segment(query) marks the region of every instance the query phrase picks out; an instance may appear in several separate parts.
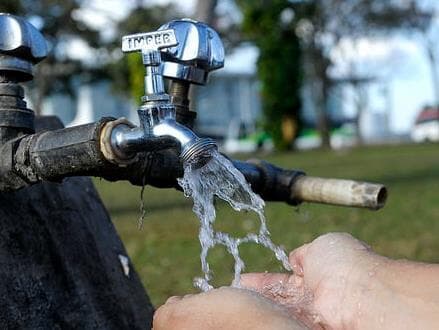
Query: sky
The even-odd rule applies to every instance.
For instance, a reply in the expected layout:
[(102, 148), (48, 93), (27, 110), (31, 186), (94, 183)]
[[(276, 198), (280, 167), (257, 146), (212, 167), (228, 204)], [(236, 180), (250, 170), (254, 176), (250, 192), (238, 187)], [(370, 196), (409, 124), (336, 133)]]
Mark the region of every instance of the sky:
[[(421, 40), (412, 34), (396, 36), (389, 39), (360, 40), (356, 48), (349, 44), (349, 39), (337, 49), (333, 51), (333, 57), (337, 63), (335, 72), (342, 73), (346, 60), (355, 58), (363, 70), (374, 72), (380, 79), (380, 86), (385, 86), (389, 90), (390, 99), (383, 103), (382, 94), (372, 91), (378, 88), (372, 88), (368, 110), (376, 112), (387, 112), (391, 130), (396, 133), (405, 133), (410, 130), (417, 114), (424, 105), (432, 104), (434, 100), (431, 73)], [(95, 13), (104, 12), (113, 19), (119, 19), (125, 17), (132, 6), (134, 0), (119, 1), (115, 0), (88, 0), (89, 9), (84, 9), (80, 14), (97, 27), (106, 29), (111, 33), (106, 20)], [(193, 11), (196, 0), (150, 0), (150, 4), (175, 2), (183, 12), (189, 15)], [(244, 67), (250, 65), (254, 67), (254, 63), (249, 63), (246, 56), (233, 56), (233, 67)], [(426, 0), (433, 4), (439, 8), (439, 1)]]
[[(414, 36), (396, 36), (392, 38), (372, 40), (368, 39), (360, 40), (360, 46), (358, 50), (349, 49), (345, 51), (344, 57), (355, 58), (360, 67), (359, 71), (363, 74), (379, 78), (371, 89), (368, 110), (375, 112), (387, 112), (391, 130), (396, 133), (405, 133), (410, 130), (420, 109), (426, 105), (432, 105), (434, 97), (431, 73), (429, 63), (426, 58), (425, 50), (422, 45), (422, 41)], [(378, 89), (388, 88), (390, 100), (382, 100), (383, 96)], [(339, 75), (343, 77), (343, 60), (339, 60)], [(339, 59), (344, 56), (336, 55), (334, 57)]]

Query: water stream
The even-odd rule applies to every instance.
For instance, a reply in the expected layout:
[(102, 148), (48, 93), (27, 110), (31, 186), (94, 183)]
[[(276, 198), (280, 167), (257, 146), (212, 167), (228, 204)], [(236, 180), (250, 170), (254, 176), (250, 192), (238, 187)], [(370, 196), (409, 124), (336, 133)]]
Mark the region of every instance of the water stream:
[[(224, 245), (234, 259), (234, 278), (231, 286), (239, 287), (241, 273), (245, 265), (240, 256), (239, 246), (243, 243), (255, 242), (271, 250), (286, 270), (291, 270), (286, 253), (282, 248), (274, 244), (270, 238), (270, 234), (266, 224), (264, 213), (265, 204), (261, 197), (254, 193), (244, 177), (233, 165), (230, 161), (215, 150), (211, 150), (209, 156), (213, 157), (204, 166), (194, 163), (184, 163), (184, 177), (178, 180), (186, 196), (192, 198), (194, 203), (193, 210), (200, 221), (199, 239), (201, 244), (201, 265), (204, 277), (194, 279), (194, 285), (204, 292), (213, 288), (210, 282), (212, 276), (207, 257), (209, 250), (216, 245)], [(237, 211), (253, 211), (259, 216), (260, 226), (258, 233), (250, 233), (243, 237), (233, 237), (227, 233), (215, 231), (213, 226), (216, 216), (214, 202), (215, 196), (229, 203), (232, 208)]]

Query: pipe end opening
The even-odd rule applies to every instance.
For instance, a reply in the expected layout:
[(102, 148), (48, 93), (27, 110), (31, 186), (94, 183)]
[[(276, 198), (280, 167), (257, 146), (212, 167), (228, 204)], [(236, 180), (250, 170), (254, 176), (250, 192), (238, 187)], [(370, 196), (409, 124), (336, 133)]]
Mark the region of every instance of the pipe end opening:
[(376, 210), (383, 208), (387, 200), (388, 194), (388, 192), (386, 187), (382, 186), (379, 190), (377, 195), (376, 204)]

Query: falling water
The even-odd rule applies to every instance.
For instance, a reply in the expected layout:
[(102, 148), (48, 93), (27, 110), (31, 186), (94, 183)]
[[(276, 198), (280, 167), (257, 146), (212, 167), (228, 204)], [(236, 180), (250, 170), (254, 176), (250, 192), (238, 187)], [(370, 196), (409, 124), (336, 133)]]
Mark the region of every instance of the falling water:
[[(200, 221), (199, 239), (201, 244), (201, 252), (200, 257), (204, 278), (198, 278), (194, 279), (194, 285), (202, 291), (206, 291), (213, 288), (209, 282), (211, 278), (211, 273), (207, 258), (209, 249), (219, 244), (225, 246), (234, 259), (234, 279), (231, 286), (239, 286), (241, 273), (244, 268), (244, 263), (240, 256), (239, 246), (243, 243), (254, 242), (270, 249), (286, 270), (291, 270), (285, 251), (271, 241), (264, 214), (264, 202), (258, 195), (254, 193), (241, 172), (236, 169), (231, 162), (215, 150), (210, 150), (211, 159), (201, 167), (198, 163), (186, 163), (184, 167), (184, 177), (178, 181), (187, 197), (192, 197), (194, 204), (193, 209)], [(214, 201), (215, 196), (227, 201), (236, 211), (253, 211), (259, 216), (260, 226), (258, 234), (250, 233), (244, 237), (236, 238), (224, 232), (215, 232), (213, 226), (216, 216)]]
[(146, 215), (146, 211), (144, 199), (144, 195), (146, 183), (146, 176), (144, 175), (142, 179), (142, 187), (140, 193), (140, 204), (139, 208), (140, 212), (140, 215), (138, 219), (138, 229), (141, 230), (143, 229), (144, 221)]

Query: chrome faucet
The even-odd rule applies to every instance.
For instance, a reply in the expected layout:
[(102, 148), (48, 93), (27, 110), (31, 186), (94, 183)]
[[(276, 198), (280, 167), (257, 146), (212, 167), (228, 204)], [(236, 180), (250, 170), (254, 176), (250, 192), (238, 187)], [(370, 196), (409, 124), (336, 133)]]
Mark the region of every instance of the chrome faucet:
[[(184, 68), (178, 71), (178, 77), (191, 80), (195, 79), (198, 84), (206, 81), (208, 71), (222, 66), (223, 58), (212, 57), (200, 46), (206, 43), (195, 43), (195, 49), (192, 43), (188, 44), (184, 34), (179, 27), (170, 25), (170, 28), (148, 33), (142, 33), (124, 36), (122, 40), (122, 52), (141, 52), (143, 63), (145, 67), (145, 94), (142, 98), (143, 103), (138, 111), (140, 127), (135, 127), (127, 122), (114, 122), (110, 124), (110, 140), (111, 148), (107, 148), (107, 158), (115, 160), (119, 163), (133, 159), (138, 151), (144, 151), (155, 150), (176, 144), (180, 146), (180, 158), (184, 161), (196, 161), (200, 157), (205, 159), (208, 150), (217, 148), (216, 144), (211, 138), (199, 138), (192, 130), (176, 121), (176, 111), (169, 95), (165, 93), (163, 74), (163, 68), (169, 67), (162, 60), (162, 54), (173, 54), (177, 51), (180, 56), (188, 55), (188, 49), (193, 62), (179, 65)], [(195, 60), (200, 59), (205, 62), (205, 66), (198, 66)], [(206, 25), (202, 25), (206, 34), (210, 33)], [(188, 24), (197, 24), (193, 20)], [(220, 48), (223, 54), (222, 43)], [(213, 59), (209, 63), (209, 58)]]
[[(59, 182), (68, 177), (79, 176), (97, 176), (111, 181), (127, 180), (136, 185), (148, 184), (162, 188), (177, 187), (177, 178), (183, 175), (181, 160), (202, 164), (209, 155), (207, 151), (217, 147), (212, 139), (201, 139), (186, 127), (195, 115), (189, 110), (187, 97), (191, 84), (205, 84), (210, 72), (223, 66), (224, 60), (224, 50), (218, 34), (205, 24), (186, 19), (173, 21), (164, 25), (156, 32), (131, 35), (123, 38), (122, 49), (126, 52), (141, 51), (146, 70), (143, 103), (138, 112), (140, 120), (139, 127), (122, 118), (118, 119), (106, 117), (92, 123), (66, 128), (54, 117), (37, 118), (36, 126), (33, 111), (27, 108), (21, 83), (33, 79), (32, 67), (47, 55), (46, 42), (40, 32), (22, 18), (0, 13), (0, 192), (14, 191), (42, 182)], [(252, 186), (265, 200), (282, 201), (295, 205), (305, 201), (377, 209), (383, 206), (387, 195), (385, 186), (351, 181), (306, 177), (302, 171), (284, 170), (265, 162), (255, 161), (248, 162), (234, 161), (234, 165), (243, 173)], [(165, 93), (163, 76), (171, 80), (169, 95)], [(185, 124), (177, 123), (175, 112)], [(172, 147), (180, 147), (179, 155), (175, 151)], [(34, 133), (35, 126), (40, 128)], [(154, 150), (158, 152), (142, 152)]]
[(204, 23), (195, 21), (190, 19), (174, 20), (161, 26), (158, 31), (164, 31), (170, 29), (174, 30), (177, 38), (179, 41), (178, 45), (164, 49), (162, 56), (163, 58), (162, 73), (164, 77), (172, 79), (200, 85), (205, 85), (210, 72), (222, 68), (224, 64), (225, 57), (223, 44), (217, 32), (209, 26)]

